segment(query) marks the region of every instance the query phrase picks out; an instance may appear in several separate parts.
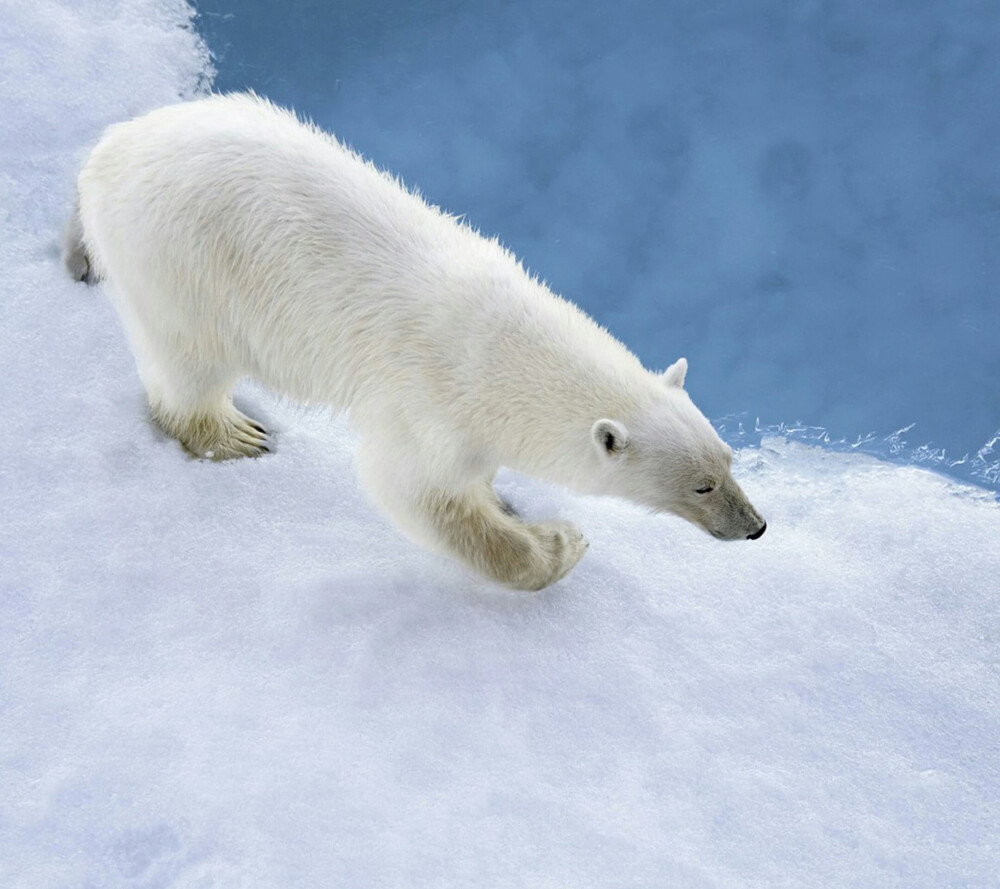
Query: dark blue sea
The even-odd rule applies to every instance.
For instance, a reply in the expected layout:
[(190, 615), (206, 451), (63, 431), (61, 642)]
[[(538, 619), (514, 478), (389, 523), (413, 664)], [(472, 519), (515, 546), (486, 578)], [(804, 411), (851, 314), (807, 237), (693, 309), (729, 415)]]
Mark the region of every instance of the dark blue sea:
[(691, 396), (732, 442), (751, 441), (768, 430), (918, 462), (997, 488), (1000, 474), (1000, 336), (1000, 6), (992, 2), (600, 2), (313, 0), (201, 0), (197, 24), (216, 58), (218, 91), (252, 89), (301, 112), (487, 234), (496, 234), (557, 291), (580, 305), (656, 369), (687, 355)]

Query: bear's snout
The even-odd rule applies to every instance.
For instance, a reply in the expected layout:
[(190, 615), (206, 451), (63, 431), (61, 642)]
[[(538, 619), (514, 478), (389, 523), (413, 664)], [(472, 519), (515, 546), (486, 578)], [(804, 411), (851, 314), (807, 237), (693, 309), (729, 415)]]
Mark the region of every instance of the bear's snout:
[(765, 520), (759, 529), (759, 530), (754, 533), (747, 536), (747, 540), (757, 540), (766, 532), (767, 524)]

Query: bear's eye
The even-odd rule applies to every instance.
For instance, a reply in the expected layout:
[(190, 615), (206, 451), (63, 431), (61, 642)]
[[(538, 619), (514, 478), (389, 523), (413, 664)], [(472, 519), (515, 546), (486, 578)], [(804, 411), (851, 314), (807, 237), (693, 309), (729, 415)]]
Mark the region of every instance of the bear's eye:
[(707, 485), (701, 488), (696, 489), (695, 493), (702, 495), (709, 493), (714, 489), (714, 485)]

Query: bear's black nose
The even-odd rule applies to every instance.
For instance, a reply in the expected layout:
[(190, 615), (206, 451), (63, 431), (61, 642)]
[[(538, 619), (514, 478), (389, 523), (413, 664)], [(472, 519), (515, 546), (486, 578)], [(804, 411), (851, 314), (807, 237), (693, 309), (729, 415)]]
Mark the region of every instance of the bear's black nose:
[(758, 531), (752, 534), (748, 535), (747, 540), (754, 540), (758, 539), (765, 533), (767, 525), (766, 520)]

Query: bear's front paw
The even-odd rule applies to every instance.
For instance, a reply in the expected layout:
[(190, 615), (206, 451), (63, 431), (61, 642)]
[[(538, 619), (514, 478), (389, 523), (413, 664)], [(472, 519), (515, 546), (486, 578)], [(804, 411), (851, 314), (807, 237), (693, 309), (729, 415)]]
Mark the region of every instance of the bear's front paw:
[(529, 529), (541, 545), (545, 557), (544, 566), (529, 589), (539, 590), (565, 577), (581, 559), (590, 545), (580, 530), (573, 522), (553, 521), (528, 525)]

